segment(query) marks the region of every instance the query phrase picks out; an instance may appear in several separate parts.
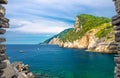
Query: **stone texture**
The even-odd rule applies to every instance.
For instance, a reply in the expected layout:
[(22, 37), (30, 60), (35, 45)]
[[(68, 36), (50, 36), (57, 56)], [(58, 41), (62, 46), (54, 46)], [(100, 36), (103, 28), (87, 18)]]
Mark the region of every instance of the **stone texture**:
[(5, 15), (5, 9), (1, 4), (0, 6), (0, 17), (4, 17)]
[(4, 21), (4, 23), (0, 22), (0, 28), (9, 28), (9, 23), (5, 23)]
[[(34, 75), (30, 72), (29, 72), (28, 68), (28, 64), (27, 66), (22, 63), (18, 64), (19, 63), (16, 64), (17, 66), (10, 65), (12, 64), (10, 63), (8, 58), (5, 53), (6, 52), (6, 48), (4, 44), (1, 42), (5, 42), (7, 40), (4, 38), (0, 38), (0, 78), (34, 78)], [(7, 4), (7, 0), (0, 0), (0, 36), (1, 35), (5, 34), (6, 31), (5, 28), (9, 28), (9, 19), (5, 18), (5, 12), (6, 10), (5, 9), (1, 4)], [(19, 67), (19, 69), (16, 68)]]
[(0, 38), (0, 43), (3, 42), (7, 41), (6, 40), (5, 38)]
[(72, 42), (66, 41), (68, 42), (64, 42), (62, 41), (58, 38), (54, 38), (48, 43), (50, 44), (59, 45), (60, 47), (71, 48), (75, 48), (86, 49), (90, 51), (102, 53), (115, 53), (116, 51), (115, 52), (116, 47), (113, 47), (116, 45), (112, 42), (114, 41), (109, 41), (104, 38), (103, 39), (99, 39), (95, 37), (95, 33), (99, 31), (98, 30), (92, 29), (90, 34), (88, 31), (81, 39), (78, 39)]
[(6, 55), (4, 54), (0, 54), (0, 61), (4, 61), (4, 60), (8, 59)]
[(0, 34), (3, 34), (7, 31), (5, 29), (0, 29)]
[(7, 67), (6, 63), (5, 62), (1, 62), (0, 65), (0, 69), (3, 69)]
[(115, 34), (115, 43), (118, 45), (114, 45), (112, 48), (112, 49), (116, 49), (117, 53), (118, 53), (114, 59), (114, 60), (116, 64), (115, 71), (114, 70), (115, 75), (114, 78), (120, 78), (120, 0), (113, 0), (115, 4), (116, 11), (118, 15), (117, 15), (113, 17), (112, 18), (112, 25), (114, 26)]
[(113, 0), (115, 4), (115, 7), (117, 8), (115, 8), (117, 13), (120, 15), (120, 0)]
[(120, 26), (114, 26), (114, 30), (118, 30), (116, 31), (120, 30)]
[(7, 4), (9, 2), (6, 0), (0, 0), (0, 4)]

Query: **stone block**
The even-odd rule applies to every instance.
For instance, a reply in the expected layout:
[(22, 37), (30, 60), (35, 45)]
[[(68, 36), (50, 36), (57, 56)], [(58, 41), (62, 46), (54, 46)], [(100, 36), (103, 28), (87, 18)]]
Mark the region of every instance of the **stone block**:
[(117, 13), (120, 15), (120, 0), (113, 0), (115, 4), (115, 8)]
[(119, 31), (120, 29), (120, 25), (118, 26), (114, 26), (114, 30)]
[(8, 23), (9, 21), (9, 19), (2, 17), (0, 17), (0, 22), (3, 22)]
[(7, 41), (6, 40), (5, 38), (0, 38), (0, 43), (3, 42)]
[(5, 29), (0, 29), (0, 34), (3, 34), (7, 31)]
[(0, 28), (9, 28), (9, 23), (1, 22), (0, 23)]
[(119, 37), (115, 37), (115, 40), (117, 43), (120, 42), (120, 38)]
[(0, 54), (0, 61), (3, 61), (8, 59), (6, 55), (4, 54)]
[(120, 64), (120, 58), (119, 57), (115, 57), (114, 60), (117, 64)]
[(0, 65), (0, 70), (6, 68), (7, 66), (6, 62), (1, 62)]
[(4, 7), (1, 5), (0, 6), (0, 17), (4, 17), (5, 15), (5, 11), (6, 11)]
[(9, 2), (6, 0), (0, 0), (0, 4), (7, 4)]

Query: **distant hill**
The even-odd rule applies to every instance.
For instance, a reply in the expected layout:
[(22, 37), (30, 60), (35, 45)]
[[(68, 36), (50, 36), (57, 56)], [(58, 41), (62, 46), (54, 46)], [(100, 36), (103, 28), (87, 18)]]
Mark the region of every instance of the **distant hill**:
[(110, 44), (113, 43), (114, 39), (114, 30), (112, 25), (111, 24), (111, 19), (104, 17), (99, 17), (91, 15), (85, 14), (81, 14), (76, 17), (75, 23), (73, 28), (67, 29), (51, 38), (45, 41), (44, 43), (51, 44), (56, 44), (62, 47), (70, 48), (74, 48), (87, 49), (90, 51), (100, 52), (107, 53), (112, 53), (112, 50), (110, 50)]
[(54, 38), (58, 38), (62, 39), (69, 31), (73, 29), (74, 28), (68, 28), (70, 29), (66, 29), (58, 34), (54, 36), (49, 39), (44, 41), (43, 44), (47, 44)]

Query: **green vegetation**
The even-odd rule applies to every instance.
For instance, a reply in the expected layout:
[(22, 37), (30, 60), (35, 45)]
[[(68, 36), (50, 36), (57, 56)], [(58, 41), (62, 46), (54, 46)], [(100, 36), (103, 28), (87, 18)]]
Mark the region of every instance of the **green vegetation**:
[(94, 35), (99, 38), (99, 39), (104, 37), (108, 35), (106, 34), (108, 34), (112, 31), (111, 30), (107, 30), (103, 29), (104, 30), (101, 30)]
[[(66, 34), (63, 38), (60, 39), (65, 42), (68, 41), (72, 42), (73, 41), (79, 38), (82, 38), (86, 33), (92, 29), (100, 26), (106, 23), (110, 23), (112, 21), (108, 18), (102, 17), (98, 17), (91, 15), (86, 14), (82, 14), (78, 16), (77, 16), (79, 20), (79, 26), (82, 26), (82, 30), (81, 28), (78, 32), (75, 32), (75, 29), (73, 29)], [(107, 35), (108, 30), (105, 32), (103, 33), (105, 33), (104, 36)], [(99, 35), (96, 36), (99, 37)]]
[(82, 14), (78, 16), (76, 17), (78, 17), (78, 21), (76, 22), (78, 22), (78, 26), (77, 27), (79, 28), (73, 28), (67, 29), (51, 38), (45, 41), (45, 43), (48, 43), (51, 39), (55, 38), (59, 38), (64, 42), (68, 42), (66, 41), (72, 42), (83, 37), (86, 33), (90, 33), (94, 32), (95, 36), (96, 37), (100, 39), (104, 37), (105, 37), (105, 39), (113, 40), (114, 36), (108, 33), (112, 33), (113, 32), (113, 28), (110, 24), (111, 20), (108, 18), (103, 17), (99, 17), (91, 15), (86, 14)]
[(67, 29), (54, 36), (47, 40), (42, 43), (46, 44), (48, 43), (54, 38), (58, 38), (62, 39), (69, 31), (73, 30), (73, 28), (68, 28), (70, 29)]
[[(113, 31), (112, 25), (111, 27), (109, 24), (106, 24), (106, 26), (104, 26), (103, 30), (101, 27), (101, 30), (96, 33), (95, 36), (99, 38), (100, 39), (104, 37), (107, 37), (109, 33)], [(108, 38), (110, 38), (109, 36)]]

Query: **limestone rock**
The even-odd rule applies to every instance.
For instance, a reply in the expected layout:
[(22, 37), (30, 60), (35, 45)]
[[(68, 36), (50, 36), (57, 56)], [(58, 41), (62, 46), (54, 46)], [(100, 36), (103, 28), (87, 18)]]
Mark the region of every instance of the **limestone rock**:
[(60, 39), (58, 38), (54, 38), (47, 44), (51, 44), (58, 45), (60, 43)]
[[(115, 49), (117, 48), (112, 46), (114, 46), (117, 45), (111, 42), (112, 41), (107, 41), (103, 38), (104, 39), (99, 39), (95, 37), (95, 34), (97, 31), (93, 29), (91, 33), (87, 32), (89, 33), (85, 33), (87, 34), (81, 38), (76, 40), (72, 42), (66, 41), (68, 42), (61, 42), (63, 41), (58, 38), (53, 38), (49, 43), (49, 44), (53, 44), (58, 45), (62, 47), (68, 48), (72, 48), (87, 49), (89, 51), (97, 52), (104, 53), (115, 53), (116, 51), (115, 50), (111, 50), (111, 49)], [(112, 44), (114, 45), (111, 45)]]

